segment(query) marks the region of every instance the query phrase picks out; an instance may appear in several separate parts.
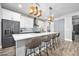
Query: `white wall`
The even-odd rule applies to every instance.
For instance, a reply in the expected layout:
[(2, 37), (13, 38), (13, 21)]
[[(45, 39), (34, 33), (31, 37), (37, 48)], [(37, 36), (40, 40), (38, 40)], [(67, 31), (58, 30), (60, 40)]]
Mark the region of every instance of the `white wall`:
[(66, 16), (65, 17), (65, 40), (72, 41), (72, 16), (68, 15)]
[(1, 22), (2, 14), (1, 3), (0, 5), (0, 49), (1, 47)]
[(60, 32), (60, 37), (58, 38), (63, 39), (64, 39), (64, 19), (59, 19), (61, 20), (55, 20), (54, 23), (54, 31), (56, 32)]
[[(68, 41), (72, 41), (72, 14), (68, 14), (66, 15), (65, 15), (61, 17), (55, 19), (55, 20), (59, 20), (64, 19), (65, 23), (64, 21), (64, 36), (65, 38), (64, 39)], [(60, 35), (61, 35), (61, 34), (60, 33)]]
[(72, 28), (73, 30), (72, 23), (72, 16), (77, 15), (79, 15), (79, 12), (72, 12), (74, 13), (67, 14), (62, 16), (58, 18), (55, 18), (55, 20), (65, 19), (63, 20), (65, 20), (64, 31), (65, 29), (64, 36), (65, 34), (64, 38), (65, 37), (64, 39), (68, 41), (72, 41)]

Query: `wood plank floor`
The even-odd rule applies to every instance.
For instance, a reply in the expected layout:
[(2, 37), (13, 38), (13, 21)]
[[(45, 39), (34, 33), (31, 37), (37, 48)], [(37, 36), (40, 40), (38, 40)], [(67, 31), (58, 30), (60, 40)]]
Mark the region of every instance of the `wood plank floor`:
[[(59, 44), (58, 43), (58, 47), (54, 50), (55, 49), (50, 50), (49, 48), (49, 55), (52, 56), (79, 56), (79, 42), (73, 42), (61, 40)], [(16, 49), (14, 45), (13, 47), (6, 48), (4, 49), (0, 49), (0, 56), (15, 56), (16, 53), (15, 52)], [(46, 54), (41, 53), (43, 54), (44, 57)]]
[[(55, 49), (57, 50), (52, 50), (52, 54), (49, 53), (50, 55), (55, 56), (79, 56), (79, 42), (75, 42), (65, 41), (61, 41), (57, 48)], [(50, 51), (50, 50), (49, 49), (49, 51)]]
[(16, 53), (15, 48), (16, 50), (15, 46), (11, 47), (2, 49), (0, 49), (0, 56), (15, 56)]

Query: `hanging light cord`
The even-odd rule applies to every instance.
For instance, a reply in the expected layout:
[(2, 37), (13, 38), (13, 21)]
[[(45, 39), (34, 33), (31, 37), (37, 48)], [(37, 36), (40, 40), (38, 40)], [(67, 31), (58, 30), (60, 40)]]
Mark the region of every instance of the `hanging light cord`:
[(52, 15), (52, 9), (54, 8), (50, 7), (49, 8), (50, 12), (49, 10), (50, 15)]

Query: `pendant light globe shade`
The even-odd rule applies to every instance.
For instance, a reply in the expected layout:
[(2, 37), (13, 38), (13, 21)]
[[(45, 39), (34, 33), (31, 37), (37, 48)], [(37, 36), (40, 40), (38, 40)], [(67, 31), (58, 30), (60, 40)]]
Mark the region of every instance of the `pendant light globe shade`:
[(48, 16), (48, 21), (52, 21), (52, 16)]
[(33, 9), (34, 13), (32, 14), (37, 15), (38, 11), (38, 7), (36, 6), (34, 6), (34, 11)]
[(33, 14), (34, 12), (34, 6), (30, 6), (29, 9), (29, 14)]
[(38, 10), (38, 12), (37, 17), (43, 16), (42, 15), (42, 10)]

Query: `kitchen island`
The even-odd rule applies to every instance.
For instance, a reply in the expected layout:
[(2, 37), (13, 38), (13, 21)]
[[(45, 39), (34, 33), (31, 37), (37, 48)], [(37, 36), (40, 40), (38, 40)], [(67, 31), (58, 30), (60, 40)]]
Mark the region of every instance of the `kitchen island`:
[(25, 44), (29, 42), (30, 40), (31, 39), (35, 37), (39, 37), (52, 34), (57, 34), (57, 32), (45, 32), (43, 33), (34, 33), (22, 34), (13, 34), (13, 37), (16, 42), (16, 56), (25, 56)]

